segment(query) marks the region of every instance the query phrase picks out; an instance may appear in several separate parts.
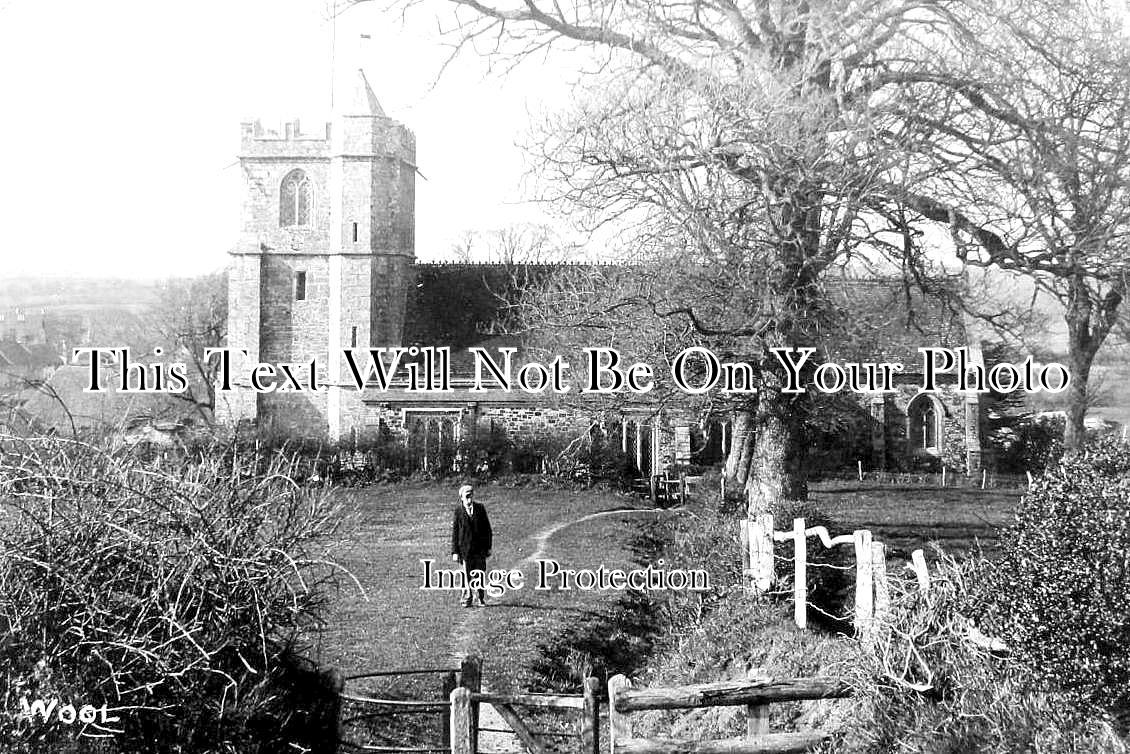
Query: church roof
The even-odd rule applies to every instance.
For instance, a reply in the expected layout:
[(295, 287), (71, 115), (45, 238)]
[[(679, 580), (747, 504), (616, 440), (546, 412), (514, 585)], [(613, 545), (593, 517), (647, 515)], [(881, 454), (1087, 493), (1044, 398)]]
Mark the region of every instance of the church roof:
[(415, 282), (408, 294), (404, 340), (406, 346), (446, 346), (451, 348), (453, 374), (469, 373), (473, 362), (466, 349), (474, 346), (493, 350), (504, 347), (522, 347), (520, 335), (503, 333), (498, 325), (506, 316), (508, 307), (516, 302), (523, 289), (544, 279), (560, 266), (551, 264), (531, 264), (419, 263), (414, 266)]
[(90, 371), (88, 366), (66, 365), (55, 371), (44, 385), (37, 388), (22, 405), (22, 412), (39, 426), (67, 434), (74, 430), (126, 427), (139, 421), (179, 419), (192, 413), (191, 404), (170, 394), (154, 392), (122, 392), (116, 389), (117, 374), (111, 374), (104, 382), (105, 389), (89, 393)]
[[(415, 282), (408, 295), (404, 344), (408, 346), (450, 346), (453, 374), (468, 373), (472, 362), (465, 349), (476, 346), (492, 349), (508, 346), (522, 348), (522, 338), (499, 327), (524, 288), (545, 279), (564, 265), (544, 264), (416, 263)], [(900, 280), (877, 278), (860, 279), (836, 278), (825, 281), (825, 290), (838, 322), (844, 325), (824, 346), (826, 358), (842, 361), (902, 362), (908, 373), (916, 373), (921, 360), (919, 347), (936, 346), (954, 348), (967, 345), (967, 334), (959, 315), (913, 288), (908, 290)]]
[(915, 287), (907, 287), (901, 280), (880, 278), (858, 279), (845, 278), (825, 281), (825, 289), (829, 300), (842, 314), (843, 326), (833, 341), (825, 346), (829, 358), (844, 361), (901, 362), (908, 373), (918, 373), (922, 359), (918, 349), (922, 347), (956, 348), (969, 345), (969, 337), (960, 314), (936, 298), (928, 297)]

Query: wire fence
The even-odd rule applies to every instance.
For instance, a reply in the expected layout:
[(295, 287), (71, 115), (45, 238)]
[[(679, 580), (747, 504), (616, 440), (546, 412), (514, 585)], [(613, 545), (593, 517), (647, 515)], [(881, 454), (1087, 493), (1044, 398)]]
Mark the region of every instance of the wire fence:
[[(746, 586), (757, 593), (791, 595), (794, 602), (794, 621), (801, 629), (807, 626), (810, 611), (814, 611), (833, 621), (851, 623), (858, 634), (867, 634), (877, 620), (885, 616), (891, 604), (886, 544), (874, 540), (870, 529), (833, 536), (824, 526), (807, 527), (804, 518), (795, 518), (789, 530), (776, 530), (773, 515), (762, 514), (739, 522), (742, 547), (742, 572), (747, 577)], [(853, 574), (851, 610), (836, 615), (810, 599), (811, 570), (845, 576)], [(913, 571), (919, 589), (926, 591), (929, 587), (929, 575), (923, 550), (914, 550), (903, 570)], [(812, 558), (808, 542), (816, 538), (826, 552), (849, 547), (853, 555), (850, 563), (846, 556), (839, 559)], [(792, 557), (777, 553), (776, 544), (792, 543)]]

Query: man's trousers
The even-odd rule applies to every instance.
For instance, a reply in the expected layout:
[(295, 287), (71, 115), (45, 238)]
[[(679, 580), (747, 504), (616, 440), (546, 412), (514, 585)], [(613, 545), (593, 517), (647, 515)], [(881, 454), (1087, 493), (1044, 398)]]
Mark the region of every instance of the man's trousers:
[[(465, 576), (466, 578), (464, 589), (462, 591), (462, 597), (461, 604), (469, 606), (472, 602), (471, 575), (473, 571), (482, 571), (479, 583), (482, 584), (486, 582), (486, 558), (479, 556), (473, 556), (469, 558), (463, 558)], [(475, 591), (474, 595), (481, 602), (485, 602), (485, 589), (480, 588)]]

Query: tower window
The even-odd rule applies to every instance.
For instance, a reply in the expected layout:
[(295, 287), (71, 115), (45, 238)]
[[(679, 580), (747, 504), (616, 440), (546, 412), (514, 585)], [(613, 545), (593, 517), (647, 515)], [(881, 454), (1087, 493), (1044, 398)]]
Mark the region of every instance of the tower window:
[(307, 273), (304, 271), (297, 271), (295, 279), (295, 299), (300, 301), (306, 299), (307, 277)]
[(281, 227), (294, 226), (307, 226), (311, 224), (313, 204), (313, 187), (305, 172), (299, 169), (294, 169), (283, 178), (280, 191), (280, 206), (279, 223)]
[(358, 330), (357, 326), (352, 326), (351, 331), (351, 348), (357, 348), (357, 338)]
[(359, 228), (357, 222), (352, 222), (352, 239), (355, 244), (358, 240), (359, 234)]

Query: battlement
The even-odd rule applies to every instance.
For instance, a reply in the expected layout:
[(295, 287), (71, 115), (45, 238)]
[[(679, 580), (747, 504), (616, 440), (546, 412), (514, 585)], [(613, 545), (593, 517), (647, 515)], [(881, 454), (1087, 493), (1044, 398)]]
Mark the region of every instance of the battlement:
[(282, 123), (278, 129), (265, 129), (258, 119), (254, 121), (241, 123), (241, 135), (244, 141), (252, 140), (261, 141), (321, 141), (328, 142), (331, 136), (332, 123), (325, 123), (323, 131), (317, 134), (302, 133), (299, 119)]
[(265, 128), (259, 120), (241, 123), (241, 156), (247, 158), (263, 158), (270, 159), (291, 158), (322, 159), (341, 154), (353, 155), (374, 154), (397, 157), (411, 164), (415, 164), (415, 136), (409, 129), (399, 122), (382, 115), (370, 116), (343, 116), (335, 123), (327, 122), (317, 133), (304, 133), (298, 119), (281, 123), (278, 128)]
[(328, 158), (331, 151), (331, 123), (326, 123), (323, 130), (316, 134), (302, 133), (300, 123), (297, 119), (280, 124), (277, 130), (263, 127), (259, 120), (241, 123), (241, 152), (244, 157), (279, 158)]

